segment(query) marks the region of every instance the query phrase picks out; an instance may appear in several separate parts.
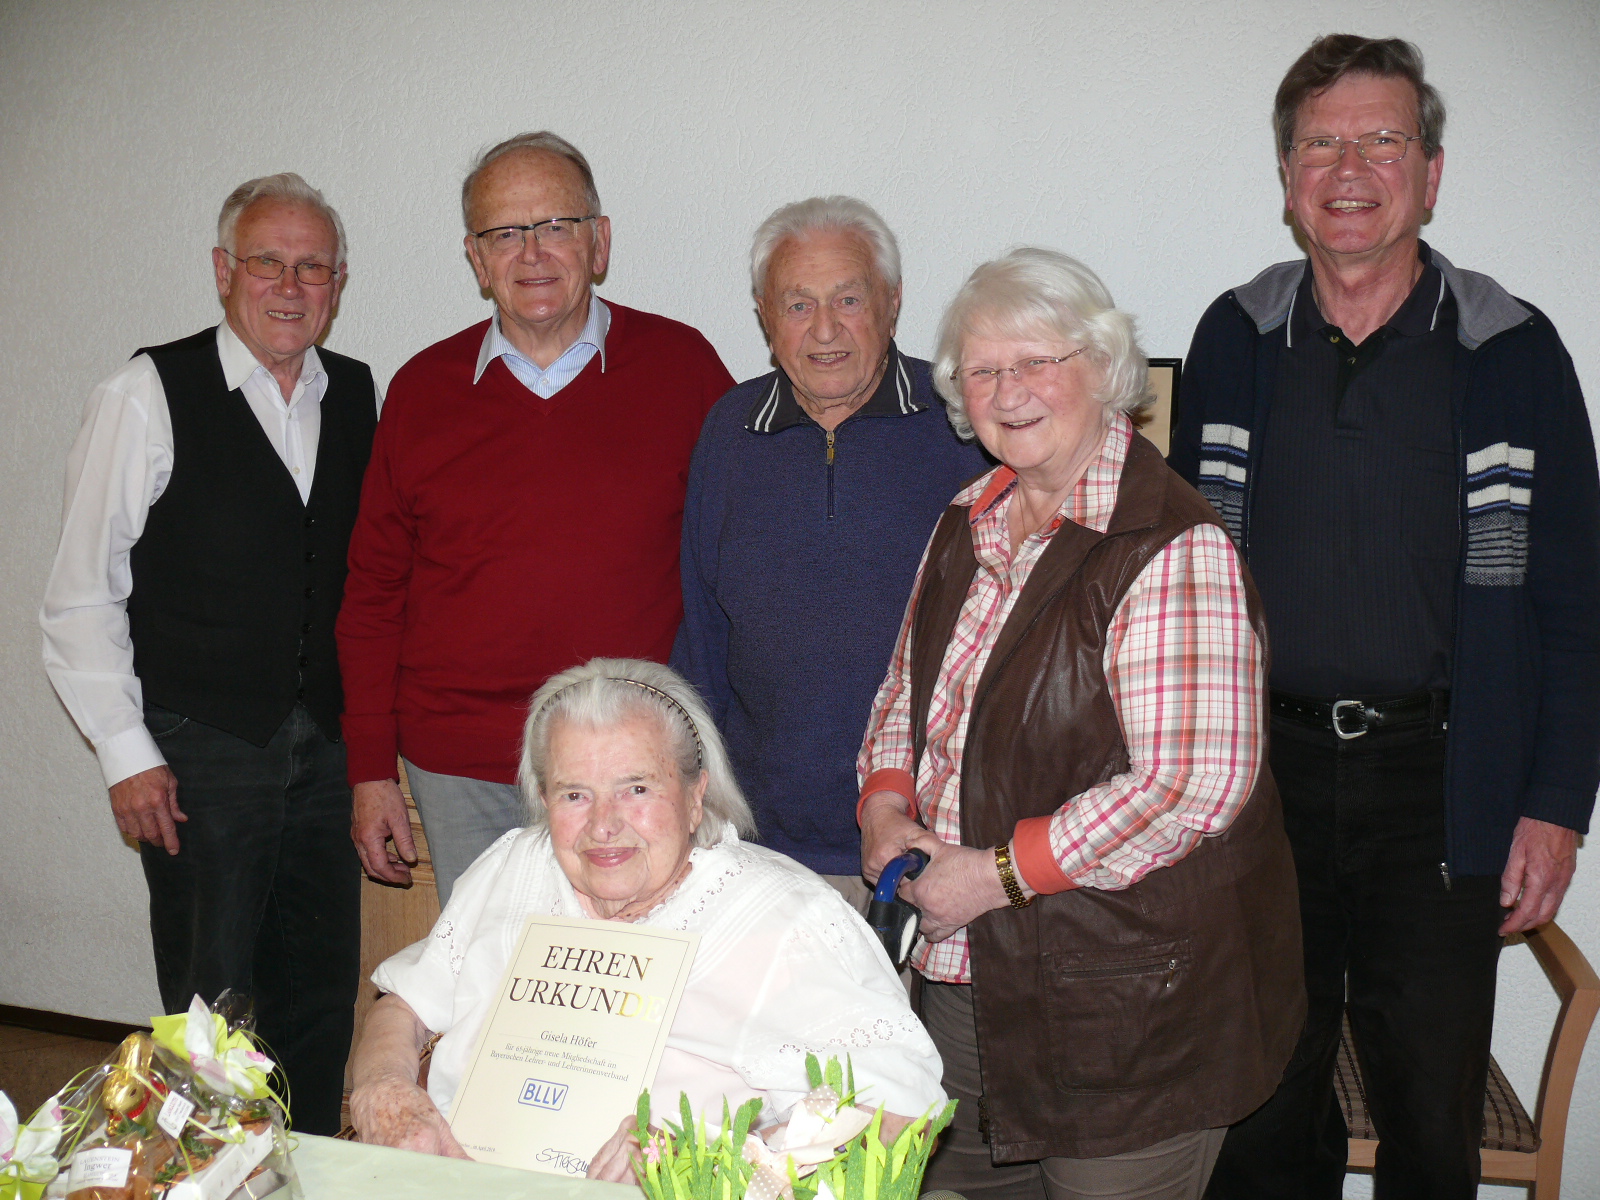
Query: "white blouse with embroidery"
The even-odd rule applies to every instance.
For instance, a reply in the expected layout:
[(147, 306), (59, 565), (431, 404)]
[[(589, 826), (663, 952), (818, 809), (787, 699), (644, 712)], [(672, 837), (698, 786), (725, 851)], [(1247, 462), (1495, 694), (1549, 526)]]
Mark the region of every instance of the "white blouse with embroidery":
[[(940, 1056), (907, 1001), (904, 988), (867, 924), (827, 882), (784, 855), (742, 841), (730, 831), (717, 846), (691, 850), (691, 872), (674, 894), (637, 924), (699, 933), (701, 940), (651, 1093), (656, 1113), (675, 1113), (680, 1090), (710, 1123), (718, 1120), (724, 1095), (732, 1109), (755, 1095), (764, 1098), (763, 1120), (783, 1119), (807, 1090), (804, 1055), (850, 1057), (861, 1102), (913, 1117), (944, 1101)], [(555, 859), (547, 830), (522, 828), (502, 836), (457, 881), (449, 903), (428, 937), (384, 961), (371, 977), (378, 987), (405, 1000), (429, 1029), (443, 1034), (433, 1053), (427, 1091), (446, 1117), (528, 915), (585, 918), (576, 893)]]

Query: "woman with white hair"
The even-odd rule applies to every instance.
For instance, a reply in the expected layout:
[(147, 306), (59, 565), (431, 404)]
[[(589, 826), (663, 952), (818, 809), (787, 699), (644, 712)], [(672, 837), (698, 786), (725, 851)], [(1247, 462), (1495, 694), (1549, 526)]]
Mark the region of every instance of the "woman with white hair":
[[(597, 659), (551, 678), (531, 699), (520, 772), (530, 823), (501, 837), (462, 875), (430, 936), (385, 961), (372, 976), (385, 994), (373, 1008), (353, 1065), (352, 1121), (364, 1141), (465, 1158), (447, 1123), (450, 1106), (528, 915), (618, 921), (700, 933), (699, 945), (651, 1092), (673, 1110), (680, 1091), (709, 1119), (756, 1096), (764, 1100), (762, 1123), (781, 1120), (808, 1090), (805, 1054), (849, 1056), (863, 1101), (886, 1109), (885, 1127), (895, 1131), (942, 1099), (938, 1059), (881, 947), (863, 921), (828, 884), (792, 860), (741, 840), (754, 826), (716, 729), (694, 689), (666, 666), (638, 660)], [(632, 1112), (588, 1166), (590, 1177), (632, 1182)], [(421, 1050), (437, 1034), (426, 1091), (417, 1084)]]
[(1293, 866), (1264, 750), (1265, 639), (1252, 586), (1215, 512), (1168, 467), (1128, 419), (1147, 399), (1147, 370), (1132, 324), (1087, 266), (1050, 250), (1026, 248), (977, 268), (945, 311), (933, 374), (958, 431), (977, 438), (1003, 464), (958, 493), (932, 536), (859, 759), (864, 873), (871, 879), (908, 847), (928, 853), (931, 865), (900, 893), (922, 911), (920, 1012), (944, 1060), (944, 1088), (962, 1103), (924, 1185), (1005, 1200), (1091, 1196), (1199, 1197), (1227, 1128), (1273, 1093), (1305, 1012)]

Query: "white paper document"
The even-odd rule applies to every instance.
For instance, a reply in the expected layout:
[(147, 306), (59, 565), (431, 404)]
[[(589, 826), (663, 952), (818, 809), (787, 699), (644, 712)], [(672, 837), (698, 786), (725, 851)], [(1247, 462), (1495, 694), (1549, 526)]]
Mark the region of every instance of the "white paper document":
[(592, 1157), (616, 1130), (623, 1116), (634, 1111), (639, 1093), (652, 1085), (700, 935), (610, 922), (530, 916), (486, 1023), (472, 1062), (461, 1078), (452, 1106), (451, 1129), (462, 1146), (475, 1160), (569, 1176), (583, 1176)]

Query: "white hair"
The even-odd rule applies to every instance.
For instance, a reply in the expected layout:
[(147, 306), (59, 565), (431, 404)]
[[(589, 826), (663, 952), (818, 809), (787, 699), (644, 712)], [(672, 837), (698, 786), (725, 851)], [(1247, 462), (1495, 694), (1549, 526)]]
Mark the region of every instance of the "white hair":
[(224, 201), (218, 220), (218, 245), (233, 255), (238, 249), (235, 238), (237, 223), (243, 212), (254, 203), (261, 200), (272, 200), (302, 205), (317, 212), (329, 222), (336, 235), (336, 266), (347, 262), (347, 245), (345, 231), (338, 213), (326, 200), (321, 191), (313, 187), (297, 173), (284, 172), (249, 180), (235, 188)]
[(532, 826), (543, 826), (548, 818), (542, 795), (547, 779), (551, 731), (557, 720), (595, 729), (611, 728), (642, 712), (656, 718), (666, 735), (683, 786), (693, 788), (703, 768), (709, 781), (702, 801), (704, 816), (693, 840), (701, 847), (715, 845), (729, 827), (746, 838), (755, 832), (755, 820), (740, 790), (715, 723), (696, 690), (672, 668), (644, 660), (597, 658), (552, 677), (531, 697), (518, 776)]
[(764, 295), (770, 261), (779, 246), (788, 239), (829, 232), (849, 232), (861, 237), (871, 248), (876, 274), (891, 292), (899, 285), (901, 276), (900, 254), (895, 236), (875, 210), (863, 201), (843, 194), (824, 197), (814, 197), (782, 206), (763, 221), (754, 234), (751, 253), (752, 292), (758, 299)]
[(1107, 421), (1116, 412), (1133, 412), (1151, 401), (1147, 360), (1137, 341), (1134, 317), (1116, 308), (1101, 279), (1086, 265), (1060, 252), (1038, 247), (1020, 247), (975, 269), (948, 305), (939, 324), (932, 375), (935, 388), (946, 401), (948, 418), (959, 436), (970, 441), (974, 434), (956, 376), (966, 338), (976, 335), (1023, 339), (1048, 338), (1083, 344), (1086, 357), (1100, 367), (1105, 377), (1094, 398), (1103, 404)]
[(469, 233), (474, 233), (472, 208), (473, 194), (477, 179), (493, 163), (511, 154), (537, 152), (553, 154), (571, 163), (579, 172), (584, 192), (584, 201), (590, 212), (583, 214), (558, 214), (574, 216), (601, 216), (601, 205), (591, 167), (585, 156), (575, 145), (550, 130), (519, 133), (479, 153), (463, 181), (461, 197), (463, 219)]

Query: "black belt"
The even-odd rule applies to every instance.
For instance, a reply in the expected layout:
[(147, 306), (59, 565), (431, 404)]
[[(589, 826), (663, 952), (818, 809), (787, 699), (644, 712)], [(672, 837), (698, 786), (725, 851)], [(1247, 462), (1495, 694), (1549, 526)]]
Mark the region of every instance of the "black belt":
[(1427, 722), (1436, 736), (1447, 730), (1449, 691), (1440, 690), (1387, 700), (1371, 702), (1354, 699), (1320, 700), (1272, 690), (1270, 694), (1272, 715), (1312, 728), (1335, 733), (1339, 738), (1347, 740), (1361, 737), (1373, 729)]

